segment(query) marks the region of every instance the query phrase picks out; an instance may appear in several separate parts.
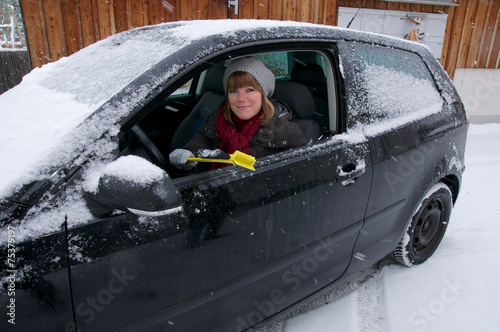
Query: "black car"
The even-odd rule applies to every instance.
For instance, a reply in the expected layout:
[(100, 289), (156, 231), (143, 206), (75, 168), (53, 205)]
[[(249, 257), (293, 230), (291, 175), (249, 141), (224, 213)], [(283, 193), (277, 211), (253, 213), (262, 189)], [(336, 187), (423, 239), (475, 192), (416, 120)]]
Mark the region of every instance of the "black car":
[[(9, 171), (0, 188), (2, 277), (0, 330), (45, 331), (238, 331), (255, 328), (290, 312), (293, 308), (392, 253), (395, 260), (407, 266), (421, 264), (434, 253), (443, 236), (460, 189), (468, 124), (463, 105), (449, 77), (425, 46), (393, 38), (319, 25), (265, 21), (191, 21), (143, 27), (109, 37), (73, 55), (34, 71), (17, 87), (0, 96), (0, 105), (10, 105), (15, 98), (16, 109), (1, 110), (1, 115), (27, 119), (11, 125), (15, 133), (25, 135), (30, 103), (39, 105), (43, 115), (33, 121), (33, 142), (47, 139), (46, 151), (18, 141), (0, 165)], [(198, 173), (179, 171), (168, 162), (168, 153), (184, 145), (203, 121), (226, 99), (221, 79), (228, 61), (243, 56), (258, 56), (277, 77), (274, 98), (288, 105), (309, 143), (256, 160), (255, 171), (235, 166)], [(45, 132), (63, 133), (54, 139)], [(40, 92), (34, 101), (30, 89)]]

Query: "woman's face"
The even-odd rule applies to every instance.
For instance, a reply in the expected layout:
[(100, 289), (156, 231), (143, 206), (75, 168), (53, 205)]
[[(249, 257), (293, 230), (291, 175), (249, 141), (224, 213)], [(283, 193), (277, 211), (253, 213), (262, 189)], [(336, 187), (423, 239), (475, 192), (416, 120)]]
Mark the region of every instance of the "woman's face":
[(244, 120), (248, 120), (252, 118), (260, 112), (262, 105), (262, 94), (258, 90), (251, 86), (234, 89), (228, 91), (228, 101), (233, 112), (239, 119)]

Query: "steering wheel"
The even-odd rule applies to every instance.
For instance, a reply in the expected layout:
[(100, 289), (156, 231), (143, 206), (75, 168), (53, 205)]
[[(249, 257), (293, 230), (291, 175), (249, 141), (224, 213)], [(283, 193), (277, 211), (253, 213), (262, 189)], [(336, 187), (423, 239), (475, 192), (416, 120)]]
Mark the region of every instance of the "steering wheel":
[(141, 145), (144, 149), (147, 154), (151, 159), (153, 163), (165, 170), (167, 169), (167, 162), (163, 155), (153, 142), (144, 132), (138, 125), (134, 125), (131, 130), (135, 135), (138, 139)]

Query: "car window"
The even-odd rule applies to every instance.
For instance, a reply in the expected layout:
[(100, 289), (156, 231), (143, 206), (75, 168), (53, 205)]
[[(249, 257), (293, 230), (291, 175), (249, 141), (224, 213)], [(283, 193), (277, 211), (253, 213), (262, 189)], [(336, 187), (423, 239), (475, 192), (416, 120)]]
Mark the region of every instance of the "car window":
[[(120, 150), (122, 155), (133, 154), (143, 156), (158, 165), (168, 164), (169, 156), (175, 149), (183, 148), (193, 139), (196, 132), (202, 129), (204, 123), (212, 113), (217, 110), (226, 99), (222, 82), (225, 69), (235, 57), (228, 56), (225, 60), (215, 62), (194, 79), (179, 81), (175, 84), (178, 88), (167, 96), (162, 96), (162, 101), (156, 104), (129, 134), (121, 135)], [(332, 66), (326, 52), (301, 50), (270, 52), (251, 55), (261, 59), (274, 74), (276, 81), (274, 99), (286, 104), (291, 111), (292, 120), (304, 134), (305, 144), (313, 144), (330, 132), (337, 132), (336, 94)], [(166, 169), (173, 178), (186, 175), (186, 173), (175, 169)], [(291, 146), (276, 148), (269, 154), (263, 154), (262, 157), (296, 147), (296, 143)], [(212, 139), (210, 151), (219, 147), (217, 140)], [(261, 140), (268, 146), (270, 138), (265, 137)], [(142, 133), (142, 140), (137, 134), (137, 126)], [(256, 133), (264, 137), (266, 133)], [(206, 170), (202, 166), (198, 172)], [(192, 88), (196, 83), (196, 89)]]
[(355, 51), (358, 59), (362, 67), (362, 70), (366, 70), (370, 66), (382, 66), (385, 68), (410, 75), (418, 79), (424, 79), (433, 82), (432, 78), (427, 68), (419, 56), (415, 54), (401, 50), (384, 47), (360, 44), (356, 46)]
[(355, 111), (360, 112), (358, 119), (361, 123), (368, 124), (380, 123), (382, 121), (400, 119), (399, 124), (416, 119), (441, 110), (443, 101), (429, 71), (419, 55), (402, 50), (363, 44), (354, 44), (354, 52), (358, 68), (357, 89), (358, 109)]
[(276, 78), (280, 78), (287, 77), (289, 73), (289, 68), (287, 52), (273, 52), (269, 53), (265, 53), (256, 56), (259, 58), (265, 63), (267, 68), (268, 68), (272, 71)]
[(193, 79), (190, 79), (189, 81), (185, 83), (171, 94), (173, 96), (179, 95), (183, 95), (188, 94), (193, 83)]

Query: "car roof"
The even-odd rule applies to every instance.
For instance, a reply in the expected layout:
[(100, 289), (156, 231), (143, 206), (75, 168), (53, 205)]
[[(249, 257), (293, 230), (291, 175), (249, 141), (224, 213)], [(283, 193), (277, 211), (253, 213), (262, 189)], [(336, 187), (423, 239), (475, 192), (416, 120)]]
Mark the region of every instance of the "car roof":
[(20, 84), (0, 96), (0, 135), (2, 143), (0, 147), (0, 200), (10, 195), (14, 189), (41, 176), (47, 177), (55, 168), (74, 163), (82, 153), (80, 147), (87, 146), (106, 132), (118, 133), (118, 122), (163, 83), (199, 60), (233, 46), (265, 40), (334, 40), (338, 39), (353, 40), (391, 45), (399, 45), (405, 48), (419, 48), (414, 43), (373, 34), (320, 25), (305, 23), (262, 20), (218, 20), (214, 21), (191, 21), (167, 23), (133, 29), (109, 37), (89, 46), (70, 56), (35, 69), (23, 78)]

